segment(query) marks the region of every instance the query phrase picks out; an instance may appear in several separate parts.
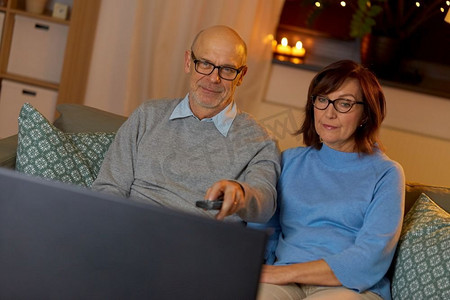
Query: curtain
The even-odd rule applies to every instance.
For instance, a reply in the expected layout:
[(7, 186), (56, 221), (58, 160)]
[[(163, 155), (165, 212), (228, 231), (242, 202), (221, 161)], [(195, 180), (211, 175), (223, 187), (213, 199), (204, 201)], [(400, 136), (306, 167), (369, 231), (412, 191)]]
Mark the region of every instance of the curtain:
[(246, 110), (262, 100), (269, 75), (272, 56), (271, 43), (278, 23), (284, 0), (108, 0), (102, 1), (87, 88), (84, 104), (123, 115), (128, 115), (142, 102), (149, 99), (184, 97), (188, 90), (188, 78), (183, 69), (184, 53), (189, 48), (194, 37), (201, 30), (212, 25), (222, 24), (230, 26), (238, 32), (246, 42), (248, 47), (248, 71), (241, 86), (237, 88), (236, 99), (240, 108)]

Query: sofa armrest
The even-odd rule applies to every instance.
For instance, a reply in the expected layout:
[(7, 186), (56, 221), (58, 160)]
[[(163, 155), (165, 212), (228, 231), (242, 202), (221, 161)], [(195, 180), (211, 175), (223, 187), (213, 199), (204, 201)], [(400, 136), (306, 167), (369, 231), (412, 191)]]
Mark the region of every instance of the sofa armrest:
[(18, 136), (14, 135), (3, 139), (0, 139), (0, 167), (4, 167), (12, 169), (16, 168), (15, 167), (16, 157), (16, 153), (18, 140)]
[(122, 116), (84, 105), (72, 104), (60, 104), (56, 108), (60, 115), (55, 121), (54, 124), (56, 127), (64, 132), (74, 133), (87, 132), (116, 132), (127, 118)]
[(405, 214), (410, 210), (413, 205), (420, 195), (422, 193), (426, 193), (433, 201), (444, 209), (448, 212), (450, 212), (450, 187), (438, 186), (428, 185), (419, 183), (411, 182), (407, 182), (405, 186), (406, 197), (405, 198)]

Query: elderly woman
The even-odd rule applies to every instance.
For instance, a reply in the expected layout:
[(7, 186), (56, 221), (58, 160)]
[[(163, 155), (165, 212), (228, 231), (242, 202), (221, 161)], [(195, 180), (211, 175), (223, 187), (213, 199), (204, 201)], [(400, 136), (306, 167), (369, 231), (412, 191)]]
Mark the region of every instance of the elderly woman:
[(371, 72), (353, 61), (344, 60), (331, 64), (318, 73), (310, 84), (303, 125), (297, 133), (302, 134), (305, 146), (286, 150), (282, 157), (282, 171), (278, 184), (278, 210), (268, 224), (248, 224), (252, 228), (270, 228), (273, 233), (268, 244), (266, 262), (262, 270), (258, 299), (390, 299), (390, 284), (386, 276), (394, 254), (402, 225), (404, 198), (404, 174), (400, 165), (387, 157), (383, 152), (378, 136), (380, 126), (385, 116), (385, 100), (380, 84)]

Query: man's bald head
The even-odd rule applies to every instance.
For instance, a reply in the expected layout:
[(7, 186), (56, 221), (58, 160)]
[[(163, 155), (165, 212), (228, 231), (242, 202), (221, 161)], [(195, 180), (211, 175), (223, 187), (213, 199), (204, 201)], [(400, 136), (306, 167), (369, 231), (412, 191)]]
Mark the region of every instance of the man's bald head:
[(198, 46), (203, 44), (206, 40), (209, 43), (215, 43), (213, 42), (222, 43), (227, 43), (231, 47), (235, 49), (236, 53), (242, 58), (241, 65), (245, 65), (247, 58), (247, 47), (245, 42), (236, 31), (229, 27), (224, 25), (217, 25), (205, 29), (199, 32), (194, 39), (191, 48), (195, 53)]

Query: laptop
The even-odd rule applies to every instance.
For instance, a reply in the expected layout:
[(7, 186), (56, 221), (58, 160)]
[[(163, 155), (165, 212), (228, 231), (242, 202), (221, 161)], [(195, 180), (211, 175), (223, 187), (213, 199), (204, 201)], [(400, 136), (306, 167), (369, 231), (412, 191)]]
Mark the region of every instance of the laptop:
[(266, 239), (266, 233), (239, 225), (221, 222), (99, 193), (80, 187), (29, 176), (10, 170), (0, 168), (0, 299), (246, 299), (254, 299), (256, 295)]

